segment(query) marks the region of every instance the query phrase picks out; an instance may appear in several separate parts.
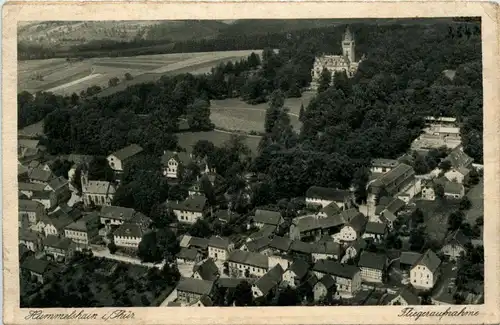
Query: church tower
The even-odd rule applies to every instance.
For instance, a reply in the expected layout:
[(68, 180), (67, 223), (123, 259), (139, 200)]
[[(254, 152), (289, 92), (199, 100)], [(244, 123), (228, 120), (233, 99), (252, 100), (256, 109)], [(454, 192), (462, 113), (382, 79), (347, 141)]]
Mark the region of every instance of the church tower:
[(350, 27), (347, 27), (344, 34), (342, 42), (342, 50), (343, 56), (348, 58), (351, 63), (356, 62), (355, 59), (355, 43), (354, 36), (351, 32), (349, 28)]

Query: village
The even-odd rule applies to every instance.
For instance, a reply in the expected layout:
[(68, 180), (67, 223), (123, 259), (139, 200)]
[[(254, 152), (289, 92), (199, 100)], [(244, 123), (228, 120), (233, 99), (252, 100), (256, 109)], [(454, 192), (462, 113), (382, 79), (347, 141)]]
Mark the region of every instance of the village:
[[(73, 163), (67, 175), (56, 177), (52, 171), (54, 160), (49, 160), (38, 140), (20, 138), (18, 142), (19, 230), (20, 271), (29, 274), (30, 281), (39, 286), (55, 280), (49, 276), (68, 266), (75, 254), (87, 253), (113, 262), (160, 268), (166, 263), (179, 269), (180, 277), (159, 306), (212, 306), (222, 299), (213, 296), (222, 292), (227, 296), (230, 291), (248, 299), (244, 304), (249, 305), (258, 301), (264, 305), (287, 290), (300, 293), (295, 303), (299, 305), (399, 305), (481, 303), (484, 298), (482, 283), (457, 283), (457, 273), (465, 256), (482, 246), (482, 207), (468, 195), (482, 183), (482, 166), (477, 164), (464, 152), (460, 143), (459, 127), (454, 118), (428, 117), (424, 131), (412, 144), (412, 149), (423, 152), (440, 149), (446, 152), (438, 166), (429, 173), (419, 176), (411, 165), (411, 155), (404, 155), (398, 159), (373, 159), (365, 203), (357, 204), (353, 190), (311, 186), (303, 198), (295, 198), (301, 202), (293, 220), (285, 219), (277, 206), (257, 206), (246, 215), (240, 215), (227, 206), (211, 203), (205, 194), (207, 184), (213, 187), (222, 179), (205, 159), (183, 152), (165, 151), (161, 159), (163, 176), (175, 185), (187, 165), (198, 164), (200, 172), (184, 200), (166, 201), (163, 205), (175, 219), (169, 226), (177, 235), (179, 250), (171, 260), (144, 264), (136, 253), (146, 233), (154, 231), (149, 217), (133, 209), (112, 205), (114, 195), (120, 185), (119, 181), (89, 180), (84, 167), (75, 180), (76, 169), (92, 161), (91, 156), (73, 155), (64, 158)], [(222, 224), (243, 223), (245, 232), (224, 236), (211, 234), (204, 238), (189, 235), (187, 230), (202, 219)], [(130, 160), (140, 156), (143, 150), (139, 145), (132, 144), (109, 155), (106, 159), (118, 180)], [(246, 173), (247, 191), (262, 176)], [(431, 227), (437, 227), (437, 237), (421, 236)], [(433, 210), (437, 206), (445, 206), (445, 218)], [(469, 210), (480, 210), (478, 215), (469, 217)]]

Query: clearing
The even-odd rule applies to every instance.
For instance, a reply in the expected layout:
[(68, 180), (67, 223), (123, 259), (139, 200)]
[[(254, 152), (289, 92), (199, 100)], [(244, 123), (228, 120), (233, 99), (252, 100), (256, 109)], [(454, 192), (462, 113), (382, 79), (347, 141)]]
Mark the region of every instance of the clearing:
[[(187, 152), (191, 152), (193, 147), (197, 141), (202, 140), (206, 140), (211, 141), (215, 146), (221, 146), (230, 139), (232, 133), (228, 133), (219, 131), (206, 131), (204, 132), (185, 132), (177, 133), (178, 141), (179, 146), (185, 149)], [(242, 136), (245, 140), (245, 144), (249, 147), (253, 154), (257, 154), (258, 146), (260, 140), (260, 136), (246, 136)]]

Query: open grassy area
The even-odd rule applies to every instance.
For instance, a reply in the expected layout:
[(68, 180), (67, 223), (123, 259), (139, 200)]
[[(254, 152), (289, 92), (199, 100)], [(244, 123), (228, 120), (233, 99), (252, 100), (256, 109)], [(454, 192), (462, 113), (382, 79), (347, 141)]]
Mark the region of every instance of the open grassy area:
[[(191, 152), (194, 144), (199, 140), (207, 140), (213, 142), (217, 146), (221, 146), (231, 138), (231, 134), (218, 131), (210, 131), (206, 132), (183, 132), (177, 134), (179, 146), (183, 147), (187, 152)], [(245, 142), (255, 155), (257, 151), (260, 137), (245, 137)]]
[(458, 201), (437, 200), (433, 201), (421, 200), (416, 202), (415, 202), (417, 207), (423, 211), (424, 215), (424, 222), (427, 228), (427, 232), (431, 239), (439, 241), (443, 240), (446, 234), (448, 227), (448, 217), (450, 213), (458, 209)]
[(476, 185), (470, 188), (467, 195), (472, 205), (470, 209), (466, 213), (466, 218), (469, 223), (474, 224), (477, 217), (484, 215), (484, 178), (481, 178), (480, 182)]

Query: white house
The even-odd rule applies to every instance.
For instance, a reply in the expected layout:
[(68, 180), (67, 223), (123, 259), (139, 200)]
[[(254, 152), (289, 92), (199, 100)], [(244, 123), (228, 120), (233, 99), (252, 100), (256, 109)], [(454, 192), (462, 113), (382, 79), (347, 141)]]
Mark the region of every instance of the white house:
[(135, 209), (116, 206), (103, 206), (100, 210), (100, 220), (101, 224), (108, 225), (120, 225), (124, 223), (133, 219), (136, 213)]
[(323, 208), (329, 205), (330, 203), (335, 202), (338, 207), (342, 209), (349, 209), (351, 206), (354, 199), (353, 193), (348, 190), (335, 189), (316, 186), (311, 186), (306, 192), (306, 204), (311, 205), (319, 205), (323, 207)]
[(378, 254), (366, 251), (363, 251), (360, 256), (359, 260), (358, 265), (361, 271), (361, 277), (363, 281), (367, 282), (371, 282), (382, 283), (384, 279), (384, 275), (386, 270), (387, 261), (387, 257), (382, 254)]
[(205, 196), (198, 196), (189, 196), (186, 200), (182, 201), (171, 202), (167, 202), (169, 206), (172, 211), (176, 216), (179, 222), (189, 224), (193, 224), (199, 219), (203, 218), (207, 212), (208, 208), (207, 200)]
[(444, 255), (449, 257), (452, 260), (457, 260), (462, 253), (466, 253), (466, 244), (470, 243), (470, 239), (464, 235), (462, 231), (458, 229), (449, 234), (446, 238), (445, 243), (441, 250)]
[(230, 242), (230, 240), (226, 238), (222, 238), (217, 236), (213, 236), (209, 239), (208, 248), (208, 256), (215, 260), (219, 260), (226, 261), (229, 255), (234, 249), (234, 244)]
[(146, 232), (146, 228), (143, 225), (130, 222), (126, 222), (121, 225), (114, 231), (113, 236), (114, 242), (116, 246), (120, 247), (137, 249), (141, 241), (143, 236)]
[(135, 157), (143, 152), (143, 148), (136, 144), (132, 144), (130, 145), (110, 154), (107, 159), (109, 165), (114, 171), (119, 173), (123, 171), (127, 162), (133, 157)]
[(371, 166), (370, 171), (373, 173), (385, 173), (393, 169), (399, 164), (399, 160), (389, 159), (380, 158), (378, 159), (374, 159)]
[(178, 177), (178, 172), (180, 168), (185, 167), (192, 161), (192, 156), (184, 152), (169, 151), (165, 151), (161, 158), (162, 168), (162, 172), (165, 177), (175, 179)]
[(284, 271), (282, 267), (278, 264), (257, 280), (252, 286), (252, 293), (254, 298), (257, 298), (265, 296), (271, 292), (275, 291), (280, 283), (281, 283)]
[(87, 247), (89, 244), (91, 239), (98, 236), (98, 229), (100, 221), (99, 216), (97, 212), (93, 212), (84, 216), (78, 220), (72, 223), (65, 227), (65, 237), (69, 238), (78, 245), (82, 247)]
[(303, 260), (297, 258), (283, 274), (283, 282), (287, 285), (293, 288), (297, 287), (303, 280), (309, 272), (309, 264)]
[(19, 199), (18, 204), (18, 210), (19, 218), (27, 218), (29, 224), (33, 225), (37, 223), (45, 214), (45, 207), (39, 202), (28, 200)]
[(450, 181), (462, 184), (467, 180), (470, 173), (470, 170), (464, 167), (459, 167), (455, 168), (453, 167), (443, 175)]
[(422, 196), (422, 199), (427, 200), (434, 201), (436, 198), (436, 196), (434, 188), (434, 183), (431, 181), (426, 181), (426, 182), (422, 184), (421, 192)]
[(312, 269), (318, 280), (327, 275), (331, 276), (335, 281), (337, 288), (337, 293), (342, 297), (353, 297), (356, 292), (358, 292), (361, 287), (362, 278), (360, 269), (356, 266), (345, 264), (330, 260), (320, 260), (315, 263)]
[(241, 250), (233, 250), (230, 254), (227, 260), (229, 265), (230, 273), (236, 277), (245, 277), (245, 273), (248, 273), (249, 276), (259, 277), (265, 274), (269, 269), (269, 262), (268, 257), (262, 254), (250, 252), (246, 252)]
[(367, 222), (367, 218), (363, 214), (359, 213), (349, 220), (348, 219), (346, 224), (341, 228), (339, 233), (334, 236), (339, 240), (345, 242), (351, 242), (355, 240), (359, 237), (361, 237), (364, 232)]
[(439, 276), (439, 272), (441, 261), (437, 255), (433, 251), (429, 249), (423, 254), (421, 256), (413, 266), (410, 272), (410, 281), (411, 285), (417, 289), (426, 290), (432, 289), (434, 285), (437, 281)]
[(444, 185), (444, 195), (446, 198), (453, 199), (460, 199), (464, 197), (465, 193), (465, 189), (463, 185), (458, 183), (452, 182), (446, 182)]

